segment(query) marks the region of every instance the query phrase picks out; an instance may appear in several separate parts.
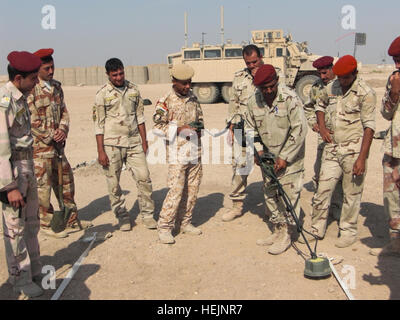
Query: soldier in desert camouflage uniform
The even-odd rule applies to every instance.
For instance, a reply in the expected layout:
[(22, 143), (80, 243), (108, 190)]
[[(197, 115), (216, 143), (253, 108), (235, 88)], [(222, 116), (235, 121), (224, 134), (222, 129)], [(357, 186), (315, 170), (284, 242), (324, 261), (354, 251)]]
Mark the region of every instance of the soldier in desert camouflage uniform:
[(120, 231), (127, 231), (131, 230), (130, 218), (126, 209), (119, 181), (124, 162), (137, 184), (139, 207), (143, 224), (150, 229), (155, 229), (157, 224), (153, 217), (154, 209), (154, 202), (151, 197), (152, 193), (152, 185), (146, 158), (148, 147), (145, 124), (143, 101), (137, 86), (129, 81), (125, 80), (124, 67), (121, 61), (115, 57), (107, 61), (105, 66), (109, 81), (97, 92), (93, 111), (93, 115), (98, 153), (98, 161), (103, 167), (107, 182), (110, 201), (112, 210), (119, 222)]
[(193, 208), (196, 202), (202, 175), (201, 152), (200, 134), (191, 124), (195, 122), (203, 124), (203, 114), (199, 103), (190, 88), (194, 70), (189, 66), (183, 64), (174, 66), (171, 72), (173, 86), (172, 90), (157, 102), (155, 113), (153, 117), (155, 123), (154, 127), (158, 133), (166, 138), (168, 170), (168, 184), (169, 190), (163, 204), (158, 223), (158, 231), (160, 242), (172, 245), (175, 241), (171, 233), (174, 227), (178, 226), (183, 233), (195, 235), (200, 235), (202, 231), (191, 224)]
[[(64, 148), (69, 129), (69, 115), (65, 104), (63, 91), (61, 87), (61, 83), (53, 78), (54, 70), (53, 49), (41, 49), (33, 53), (42, 60), (42, 65), (39, 70), (39, 82), (32, 91), (28, 98), (28, 103), (31, 114), (31, 120), (32, 134), (34, 138), (33, 150), (34, 152), (35, 173), (38, 183), (39, 213), (42, 233), (57, 238), (63, 238), (68, 236), (67, 231), (77, 229), (79, 225), (83, 228), (90, 227), (90, 223), (79, 221), (77, 217), (77, 207), (74, 200), (75, 187), (72, 169), (64, 153)], [(59, 151), (62, 156), (62, 162), (63, 196), (64, 205), (72, 210), (71, 216), (67, 224), (67, 230), (55, 233), (50, 229), (50, 223), (54, 210), (50, 200), (52, 187), (60, 204), (58, 188), (58, 170), (57, 161)]]
[[(298, 212), (300, 194), (303, 184), (305, 141), (307, 130), (307, 124), (301, 102), (295, 92), (279, 82), (279, 78), (273, 66), (266, 64), (259, 68), (254, 79), (254, 83), (257, 87), (255, 94), (250, 98), (248, 103), (249, 121), (262, 141), (263, 150), (258, 150), (260, 155), (266, 151), (265, 146), (275, 156), (275, 171), (296, 212)], [(271, 245), (268, 252), (275, 255), (280, 254), (287, 250), (290, 245), (294, 222), (276, 188), (272, 188), (270, 177), (264, 176), (264, 194), (267, 207), (271, 214), (270, 221), (273, 225), (273, 234), (266, 239), (257, 240), (257, 245)]]
[(37, 236), (40, 228), (38, 213), (38, 206), (37, 187), (32, 156), (32, 149), (33, 139), (31, 133), (29, 109), (25, 98), (38, 82), (37, 75), (42, 60), (30, 53), (13, 51), (8, 56), (9, 63), (8, 67), (9, 81), (0, 90), (0, 191), (2, 195), (2, 218), (6, 257), (9, 275), (9, 281), (14, 287), (14, 291), (32, 297), (40, 296), (44, 291), (34, 282), (40, 282), (41, 266), (39, 244)]
[(382, 116), (391, 122), (390, 127), (384, 141), (383, 174), (383, 199), (385, 214), (389, 219), (390, 242), (382, 249), (372, 249), (370, 253), (374, 255), (385, 254), (390, 254), (400, 255), (400, 176), (400, 119), (399, 107), (400, 85), (400, 37), (397, 37), (391, 44), (388, 51), (388, 55), (392, 56), (395, 63), (396, 69), (389, 78), (387, 84), (385, 94), (382, 101), (381, 112)]
[(313, 199), (312, 230), (315, 236), (322, 239), (326, 231), (328, 212), (332, 194), (342, 174), (344, 180), (342, 184), (344, 195), (343, 207), (339, 223), (340, 237), (335, 244), (336, 247), (343, 248), (351, 245), (357, 240), (357, 223), (367, 165), (367, 159), (375, 128), (375, 112), (376, 96), (374, 91), (361, 79), (357, 75), (357, 62), (354, 57), (348, 55), (339, 59), (332, 69), (339, 78), (329, 84), (317, 100), (317, 116), (321, 137), (327, 143), (324, 148), (318, 189)]
[[(236, 123), (240, 121), (240, 117), (234, 115), (239, 114), (244, 116), (247, 112), (247, 105), (249, 97), (253, 94), (256, 88), (253, 84), (253, 79), (255, 74), (259, 67), (263, 64), (262, 55), (258, 47), (254, 45), (249, 45), (243, 48), (243, 58), (246, 64), (246, 68), (235, 73), (232, 85), (232, 93), (228, 109), (228, 121), (232, 121), (230, 128), (230, 139), (233, 149), (232, 164), (233, 174), (231, 184), (231, 192), (229, 196), (232, 201), (232, 209), (225, 213), (222, 217), (222, 221), (231, 221), (242, 214), (243, 207), (243, 203), (245, 199), (245, 189), (247, 185), (248, 171), (248, 158), (246, 152), (246, 148), (238, 144), (234, 137), (234, 132), (233, 128)], [(245, 121), (245, 130), (248, 129)]]

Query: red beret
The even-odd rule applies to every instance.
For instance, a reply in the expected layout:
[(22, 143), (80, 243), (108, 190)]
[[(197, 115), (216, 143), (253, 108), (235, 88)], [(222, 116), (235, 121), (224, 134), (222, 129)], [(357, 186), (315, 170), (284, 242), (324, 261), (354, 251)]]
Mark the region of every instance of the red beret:
[(349, 55), (345, 55), (339, 59), (333, 67), (332, 69), (334, 73), (338, 76), (342, 76), (350, 73), (357, 69), (357, 62), (355, 58), (353, 56)]
[(260, 66), (255, 74), (253, 82), (255, 86), (258, 86), (264, 83), (270, 82), (271, 81), (275, 79), (277, 75), (275, 69), (272, 65), (268, 64), (263, 64), (265, 65)]
[(41, 49), (33, 53), (35, 55), (42, 59), (43, 58), (47, 57), (52, 55), (54, 51), (52, 48), (49, 48), (45, 49)]
[(400, 55), (400, 36), (399, 36), (392, 42), (388, 50), (388, 55), (392, 56), (396, 56)]
[(24, 51), (18, 52), (20, 51), (12, 51), (7, 57), (7, 59), (12, 67), (16, 69), (21, 72), (31, 72), (37, 70), (38, 70), (42, 63), (41, 59), (33, 54), (29, 52)]
[(314, 68), (319, 69), (330, 67), (332, 65), (333, 65), (334, 58), (330, 56), (324, 56), (314, 61), (312, 65)]

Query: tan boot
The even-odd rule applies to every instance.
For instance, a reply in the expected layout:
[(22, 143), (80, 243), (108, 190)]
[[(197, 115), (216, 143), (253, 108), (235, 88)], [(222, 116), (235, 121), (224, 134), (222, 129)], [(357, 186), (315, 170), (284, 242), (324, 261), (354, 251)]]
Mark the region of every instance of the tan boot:
[(183, 227), (182, 228), (182, 232), (186, 234), (195, 235), (201, 235), (202, 233), (202, 231), (198, 228), (195, 227), (191, 224), (189, 224)]
[(271, 254), (276, 255), (280, 254), (284, 252), (290, 247), (291, 243), (291, 237), (289, 229), (287, 224), (285, 223), (281, 223), (277, 225), (278, 231), (278, 235), (275, 241), (268, 251)]
[(158, 234), (159, 238), (161, 243), (166, 244), (174, 244), (175, 242), (174, 238), (171, 233), (171, 231), (159, 231)]
[(257, 245), (262, 246), (266, 246), (271, 245), (277, 240), (279, 232), (278, 233), (278, 228), (274, 225), (273, 224), (272, 230), (272, 234), (266, 238), (264, 239), (258, 239), (256, 242)]
[(243, 201), (233, 201), (233, 204), (232, 209), (231, 209), (222, 216), (222, 221), (227, 222), (231, 221), (238, 217), (242, 215), (243, 203)]
[(374, 256), (399, 256), (400, 258), (400, 238), (394, 238), (396, 239), (391, 239), (389, 243), (382, 248), (375, 248), (370, 250), (370, 254)]
[(356, 242), (357, 241), (357, 237), (355, 236), (340, 236), (340, 237), (335, 244), (336, 247), (341, 248), (345, 248), (350, 246)]
[(124, 232), (132, 230), (131, 229), (131, 225), (129, 216), (127, 214), (125, 215), (119, 216), (118, 219), (119, 230)]
[(145, 227), (149, 229), (156, 229), (157, 227), (157, 223), (153, 217), (152, 215), (147, 216), (147, 215), (143, 217), (142, 216), (142, 221)]

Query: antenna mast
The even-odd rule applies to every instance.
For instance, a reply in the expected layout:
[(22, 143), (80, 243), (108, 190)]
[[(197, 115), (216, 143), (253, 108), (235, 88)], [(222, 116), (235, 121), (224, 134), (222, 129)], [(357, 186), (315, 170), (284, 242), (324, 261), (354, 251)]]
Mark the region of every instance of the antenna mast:
[(221, 28), (221, 45), (224, 45), (224, 8), (222, 5), (220, 8), (220, 12)]
[(187, 20), (187, 12), (185, 12), (184, 15), (184, 31), (185, 35), (184, 40), (185, 38), (185, 43), (184, 45), (186, 49), (188, 46), (188, 35)]

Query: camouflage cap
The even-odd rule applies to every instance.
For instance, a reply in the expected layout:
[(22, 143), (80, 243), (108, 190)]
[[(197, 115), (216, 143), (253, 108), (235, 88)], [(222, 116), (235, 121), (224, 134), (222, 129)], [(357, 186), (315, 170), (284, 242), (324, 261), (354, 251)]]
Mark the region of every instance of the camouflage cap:
[(176, 64), (178, 65), (174, 65), (171, 70), (171, 76), (176, 79), (178, 80), (182, 80), (182, 81), (191, 79), (194, 75), (194, 69), (188, 65), (184, 64)]

